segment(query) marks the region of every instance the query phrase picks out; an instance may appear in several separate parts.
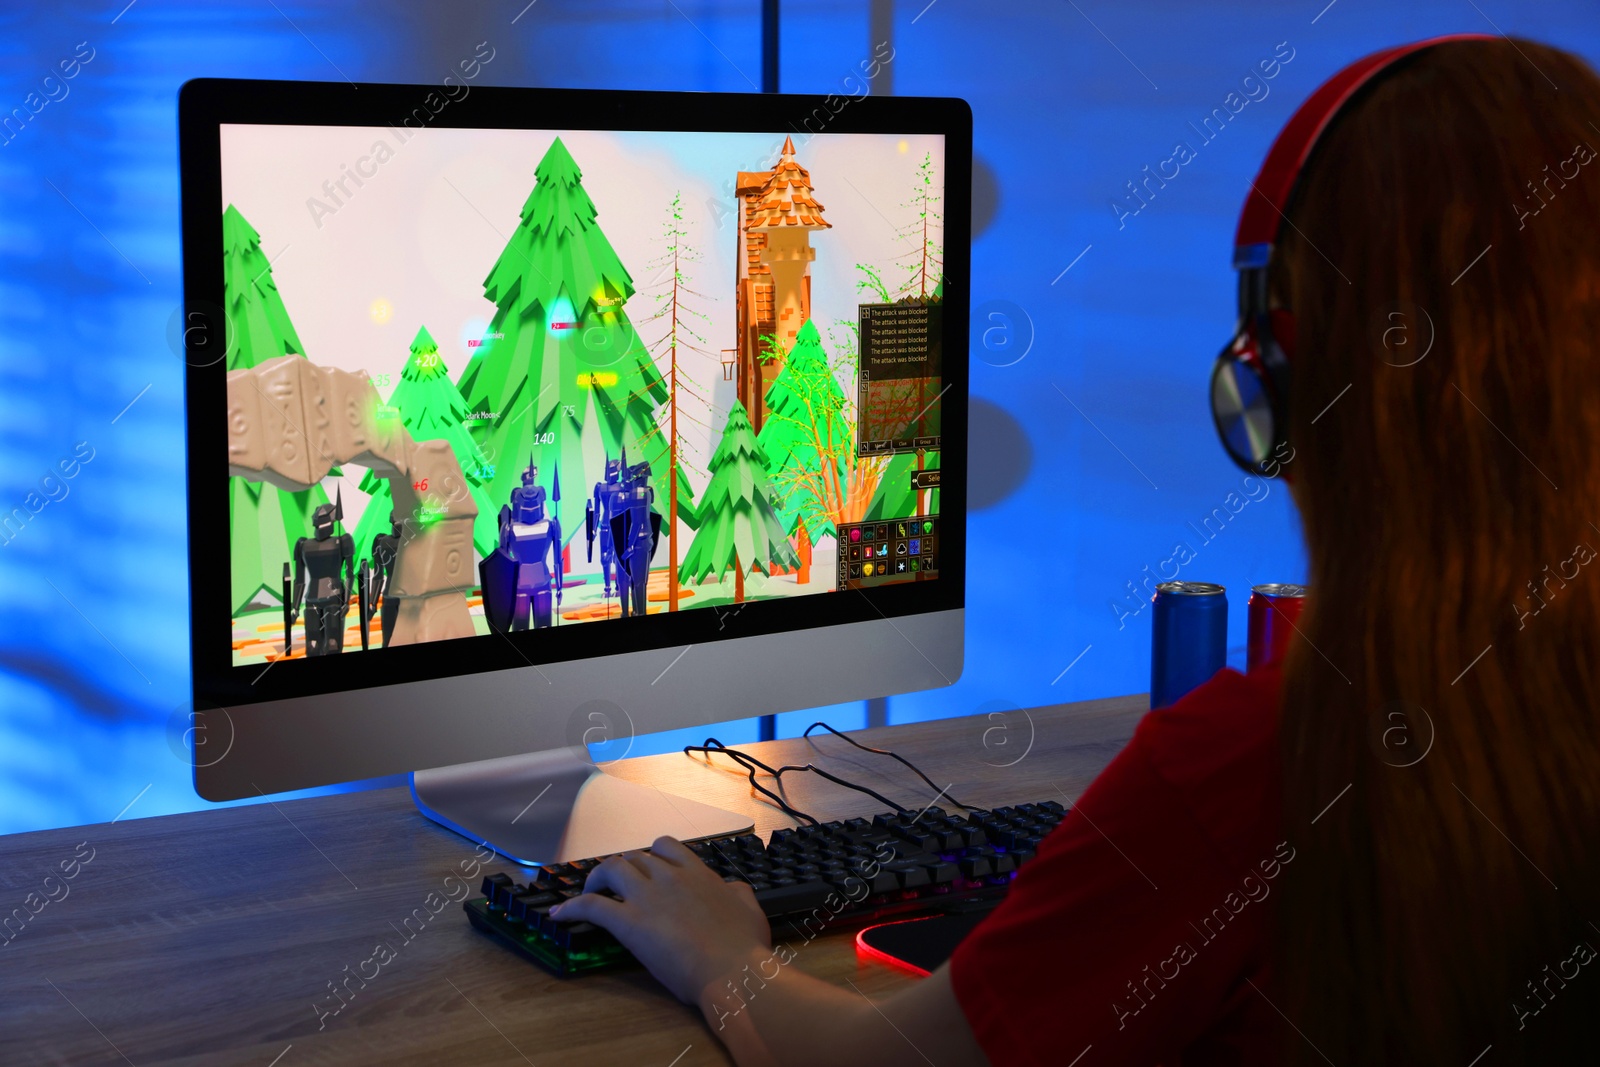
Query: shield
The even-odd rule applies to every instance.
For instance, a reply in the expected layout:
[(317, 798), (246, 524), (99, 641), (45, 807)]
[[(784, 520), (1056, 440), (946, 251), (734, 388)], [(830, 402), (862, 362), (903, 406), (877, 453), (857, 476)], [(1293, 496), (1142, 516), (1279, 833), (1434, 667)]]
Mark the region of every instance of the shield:
[(514, 617), (517, 567), (517, 563), (498, 549), (480, 561), (479, 569), (485, 618), (493, 630), (504, 633), (510, 631)]

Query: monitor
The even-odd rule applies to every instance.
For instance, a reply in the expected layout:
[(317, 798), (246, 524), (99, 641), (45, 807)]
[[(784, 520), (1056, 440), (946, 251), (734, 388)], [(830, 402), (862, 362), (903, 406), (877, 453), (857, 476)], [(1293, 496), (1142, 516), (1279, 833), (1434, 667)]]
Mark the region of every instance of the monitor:
[(435, 86), (196, 79), (180, 91), (186, 397), (194, 786), (205, 799), (225, 800), (406, 772), (423, 813), (522, 862), (549, 862), (643, 846), (662, 832), (690, 839), (747, 829), (750, 818), (622, 782), (590, 761), (594, 742), (949, 685), (962, 673), (971, 155), (971, 109), (954, 99), (513, 89), (475, 85), (469, 63)]

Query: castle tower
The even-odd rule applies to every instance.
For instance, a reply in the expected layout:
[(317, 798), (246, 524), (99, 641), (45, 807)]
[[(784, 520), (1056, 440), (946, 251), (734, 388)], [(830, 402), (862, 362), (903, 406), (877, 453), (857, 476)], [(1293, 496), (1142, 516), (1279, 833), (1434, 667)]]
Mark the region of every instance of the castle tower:
[(780, 352), (786, 353), (793, 344), (799, 329), (811, 316), (811, 292), (809, 266), (817, 252), (809, 245), (810, 233), (832, 227), (823, 217), (823, 206), (815, 201), (808, 170), (797, 163), (792, 139), (786, 138), (779, 163), (771, 171), (739, 172), (736, 184), (739, 208), (736, 257), (739, 273), (737, 281), (738, 334), (737, 351), (738, 398), (748, 411), (753, 429), (759, 433), (766, 413), (765, 393), (784, 363), (782, 354), (763, 365), (760, 336), (775, 335)]

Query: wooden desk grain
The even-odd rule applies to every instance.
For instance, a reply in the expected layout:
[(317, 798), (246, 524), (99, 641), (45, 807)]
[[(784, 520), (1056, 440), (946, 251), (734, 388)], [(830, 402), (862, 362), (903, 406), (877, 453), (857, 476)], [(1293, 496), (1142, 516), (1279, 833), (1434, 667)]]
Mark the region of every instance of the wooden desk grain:
[[(389, 789), (0, 837), (0, 920), (11, 914), (10, 941), (0, 937), (0, 1064), (271, 1065), (414, 1065), (633, 1064), (683, 1067), (730, 1062), (695, 1011), (674, 1001), (642, 970), (558, 981), (471, 928), (457, 903), (431, 914), (429, 893), (448, 896), (447, 875), (472, 869), (473, 846), (418, 814), (404, 789)], [(988, 806), (1077, 795), (1123, 745), (1147, 705), (1145, 697), (1121, 697), (1029, 711), (1033, 737), (1019, 712), (1006, 724), (976, 716), (863, 731), (853, 737), (901, 752), (966, 803)], [(674, 753), (610, 763), (609, 772), (721, 806), (751, 810), (762, 834), (793, 823), (751, 791), (741, 772)], [(857, 751), (835, 737), (746, 746), (769, 764), (815, 762), (913, 806), (933, 801), (928, 788), (894, 760)], [(836, 932), (800, 945), (795, 967), (841, 984), (846, 977), (876, 999), (909, 979), (856, 957), (851, 932)], [(876, 801), (811, 775), (785, 777), (790, 803), (825, 819), (874, 812)], [(329, 986), (373, 968), (341, 1012), (318, 1018), (336, 1003)], [(386, 962), (362, 965), (385, 940), (394, 954)], [(77, 876), (62, 881), (62, 862)]]

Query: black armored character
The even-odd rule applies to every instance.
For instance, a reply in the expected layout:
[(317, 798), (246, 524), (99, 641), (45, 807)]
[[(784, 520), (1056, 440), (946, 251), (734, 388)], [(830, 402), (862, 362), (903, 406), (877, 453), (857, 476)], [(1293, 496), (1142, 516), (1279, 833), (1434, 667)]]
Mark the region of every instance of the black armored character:
[(354, 540), (349, 534), (335, 534), (336, 525), (342, 521), (342, 501), (316, 507), (312, 519), (314, 537), (297, 539), (293, 553), (295, 568), (288, 623), (291, 628), (303, 595), (305, 599), (305, 643), (307, 656), (338, 654), (342, 649), (347, 611), (356, 580)]
[[(391, 640), (399, 608), (399, 601), (388, 595), (400, 544), (404, 536), (403, 525), (392, 510), (389, 517), (392, 533), (375, 535), (372, 542), (370, 591), (369, 604), (375, 604), (382, 599), (381, 626), (384, 647), (388, 646)], [(370, 615), (371, 607), (366, 611)]]
[(622, 470), (621, 488), (610, 523), (615, 554), (619, 565), (618, 587), (622, 617), (647, 614), (648, 572), (659, 541), (662, 515), (654, 509), (654, 489), (649, 485), (650, 463), (644, 462)]

